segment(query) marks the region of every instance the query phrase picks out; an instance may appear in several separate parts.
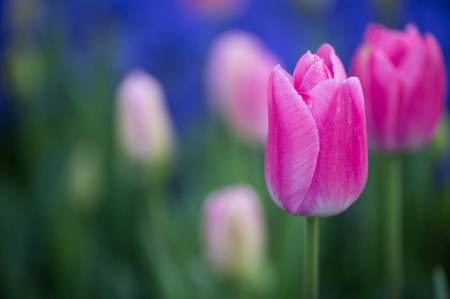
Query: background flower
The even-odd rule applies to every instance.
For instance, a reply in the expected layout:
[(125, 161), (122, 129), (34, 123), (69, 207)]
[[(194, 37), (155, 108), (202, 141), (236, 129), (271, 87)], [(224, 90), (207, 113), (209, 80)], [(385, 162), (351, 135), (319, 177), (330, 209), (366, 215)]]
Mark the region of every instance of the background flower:
[(409, 150), (422, 147), (432, 138), (442, 116), (446, 94), (446, 71), (442, 53), (439, 43), (433, 35), (428, 33), (422, 36), (413, 24), (408, 24), (403, 31), (391, 30), (379, 25), (372, 24), (367, 27), (364, 42), (355, 53), (352, 70), (352, 74), (360, 78), (364, 93), (368, 127), (369, 143), (376, 149), (387, 151)]
[(204, 218), (203, 229), (205, 233), (205, 247), (207, 256), (212, 267), (221, 275), (241, 276), (252, 275), (260, 271), (264, 259), (266, 235), (264, 219), (258, 197), (255, 192), (251, 187), (244, 185), (238, 185), (215, 191), (209, 195), (205, 203), (204, 210)]
[(166, 101), (163, 89), (157, 79), (141, 70), (133, 70), (124, 78), (119, 88), (117, 96), (117, 131), (119, 142), (122, 148), (127, 155), (138, 162), (146, 164), (156, 163), (161, 160), (165, 160), (169, 158), (173, 149), (174, 136), (170, 117), (166, 107)]
[(272, 69), (279, 61), (275, 55), (265, 48), (263, 43), (254, 35), (241, 31), (231, 31), (223, 34), (217, 38), (211, 47), (206, 73), (207, 89), (208, 98), (214, 103), (210, 104), (221, 113), (227, 123), (236, 134), (264, 144), (267, 138), (268, 125), (267, 96), (267, 79)]

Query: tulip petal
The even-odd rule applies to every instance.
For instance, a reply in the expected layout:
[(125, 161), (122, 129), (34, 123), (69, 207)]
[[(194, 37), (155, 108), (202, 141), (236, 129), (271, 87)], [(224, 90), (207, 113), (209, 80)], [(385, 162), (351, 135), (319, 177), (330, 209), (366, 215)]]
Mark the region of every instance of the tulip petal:
[[(376, 127), (374, 124), (373, 114), (368, 111), (371, 107), (370, 94), (370, 90), (371, 82), (372, 78), (370, 70), (370, 66), (372, 47), (369, 43), (365, 43), (358, 48), (354, 54), (353, 59), (351, 63), (351, 68), (350, 75), (359, 78), (363, 91), (365, 102), (367, 135), (370, 140), (370, 136), (375, 136)], [(376, 143), (373, 139), (371, 142), (372, 144)]]
[(309, 92), (312, 99), (312, 107), (311, 112), (316, 123), (319, 135), (320, 149), (315, 173), (309, 190), (301, 206), (297, 209), (296, 214), (321, 217), (334, 215), (340, 213), (355, 201), (364, 188), (367, 176), (367, 154), (366, 135), (363, 93), (359, 81), (355, 76), (346, 81), (342, 79), (331, 79), (323, 82)]
[(415, 24), (411, 23), (409, 23), (405, 26), (404, 30), (405, 34), (409, 40), (414, 40), (421, 37), (420, 32)]
[(317, 51), (317, 55), (323, 59), (331, 74), (333, 78), (340, 79), (347, 79), (347, 75), (346, 74), (345, 69), (339, 57), (335, 54), (335, 50), (334, 49), (331, 45), (327, 44), (323, 44)]
[(369, 23), (366, 27), (364, 35), (364, 41), (373, 45), (377, 44), (379, 40), (381, 35), (386, 34), (388, 33), (388, 29), (384, 26), (379, 24)]
[(311, 65), (311, 66), (308, 70), (304, 76), (302, 81), (300, 87), (297, 89), (299, 93), (306, 93), (320, 83), (332, 77), (331, 76), (331, 75), (323, 60), (320, 60)]
[[(440, 46), (434, 35), (430, 34), (425, 34), (425, 40), (428, 52), (430, 59), (430, 65), (435, 68), (434, 76), (436, 85), (435, 88), (435, 94), (437, 98), (442, 98), (443, 101), (445, 101), (447, 94), (447, 77), (445, 67), (445, 60)], [(441, 112), (444, 102), (441, 103), (437, 100), (438, 105), (436, 105)]]
[[(365, 96), (365, 103), (368, 131), (372, 133), (369, 136), (369, 144), (376, 149), (394, 150), (396, 146), (396, 135), (401, 84), (398, 71), (386, 55), (376, 49), (372, 49), (373, 53), (370, 58), (369, 67), (370, 67), (372, 76), (368, 86), (364, 84)], [(361, 83), (365, 84), (367, 83), (364, 79)]]
[(404, 60), (401, 65), (403, 89), (401, 106), (399, 110), (398, 139), (398, 145), (399, 149), (410, 149), (419, 148), (425, 145), (431, 138), (435, 130), (440, 119), (440, 115), (443, 108), (445, 95), (445, 80), (444, 59), (438, 43), (434, 36), (427, 34), (424, 40), (420, 40), (414, 44), (405, 55)]
[(397, 67), (402, 59), (406, 50), (410, 48), (410, 44), (416, 40), (420, 39), (420, 34), (417, 29), (412, 23), (405, 26), (405, 31), (396, 30), (392, 30), (384, 26), (377, 24), (371, 24), (367, 26), (365, 34), (365, 40), (373, 46), (385, 54), (393, 64)]
[[(303, 80), (305, 76), (312, 65), (322, 60), (324, 60), (318, 56), (313, 54), (312, 55), (310, 51), (306, 51), (308, 52), (302, 56), (299, 60), (294, 71), (294, 87), (298, 92)], [(330, 79), (331, 75), (327, 70), (328, 78), (329, 76)]]
[(264, 220), (257, 195), (252, 188), (246, 185), (236, 185), (215, 191), (208, 196), (204, 206), (204, 222), (206, 251), (208, 259), (214, 268), (221, 274), (235, 274), (235, 272), (254, 270), (258, 268), (264, 254), (265, 248), (265, 237)]
[(303, 201), (312, 181), (319, 151), (319, 137), (315, 122), (305, 103), (295, 89), (290, 79), (280, 66), (276, 66), (269, 79), (268, 92), (269, 118), (269, 132), (266, 150), (266, 180), (270, 194), (277, 204), (290, 213), (294, 213)]
[(378, 24), (369, 24), (366, 28), (364, 38), (365, 42), (369, 43), (375, 47), (383, 47), (383, 50), (387, 50), (387, 53), (390, 53), (391, 51), (395, 51), (395, 49), (399, 49), (399, 46), (402, 41), (403, 32), (398, 30), (392, 30), (382, 25)]

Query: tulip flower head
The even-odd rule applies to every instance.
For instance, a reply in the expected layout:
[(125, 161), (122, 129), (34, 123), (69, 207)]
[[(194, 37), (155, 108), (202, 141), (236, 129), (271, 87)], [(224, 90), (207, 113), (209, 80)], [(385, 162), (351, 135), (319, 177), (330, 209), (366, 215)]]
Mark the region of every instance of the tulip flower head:
[(407, 25), (403, 31), (391, 30), (380, 25), (371, 24), (367, 27), (363, 43), (357, 50), (353, 58), (352, 69), (352, 74), (360, 79), (364, 94), (367, 123), (368, 145), (375, 149), (390, 152), (415, 149), (425, 146), (435, 133), (444, 108), (446, 93), (446, 78), (445, 65), (441, 49), (435, 37), (428, 33), (422, 36), (415, 26), (411, 24)]
[(166, 106), (165, 99), (162, 87), (158, 80), (142, 70), (134, 70), (127, 75), (121, 84), (118, 93), (118, 108), (117, 106), (119, 139), (124, 152), (131, 158), (137, 162), (142, 163), (153, 163), (162, 160), (167, 159), (172, 149), (173, 135), (173, 131)]
[(267, 138), (268, 123), (267, 100), (267, 78), (273, 68), (279, 61), (277, 57), (266, 49), (261, 41), (254, 35), (240, 31), (232, 31), (219, 36), (212, 47), (208, 62), (206, 82), (208, 96), (214, 107), (220, 111), (224, 119), (232, 131), (248, 139), (264, 144)]
[(338, 56), (330, 45), (324, 43), (315, 54), (307, 53), (301, 57), (295, 69), (293, 78), (279, 66), (275, 67), (270, 75), (268, 89), (269, 133), (266, 150), (266, 179), (269, 191), (276, 203), (291, 214), (313, 217), (321, 217), (334, 215), (343, 211), (355, 201), (364, 188), (367, 175), (367, 151), (363, 93), (358, 78), (352, 77), (347, 79), (345, 70)]
[(221, 275), (241, 276), (250, 275), (259, 269), (265, 252), (265, 232), (264, 221), (258, 197), (251, 187), (244, 185), (238, 185), (231, 187), (222, 189), (213, 193), (208, 197), (204, 207), (204, 220), (205, 242), (207, 257), (213, 268)]

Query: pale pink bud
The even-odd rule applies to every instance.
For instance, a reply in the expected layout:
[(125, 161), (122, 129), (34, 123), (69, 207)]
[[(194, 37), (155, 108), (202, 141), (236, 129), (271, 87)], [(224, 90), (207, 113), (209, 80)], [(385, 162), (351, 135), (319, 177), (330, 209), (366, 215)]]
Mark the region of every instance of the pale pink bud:
[(144, 163), (148, 162), (151, 163), (163, 159), (167, 159), (171, 152), (174, 135), (171, 123), (166, 105), (164, 93), (161, 85), (158, 80), (142, 70), (133, 70), (123, 79), (118, 92), (118, 101), (117, 106), (119, 139), (124, 152), (131, 158), (138, 162)]
[(266, 49), (261, 41), (254, 35), (240, 31), (232, 31), (222, 35), (213, 43), (208, 62), (206, 83), (209, 98), (220, 111), (229, 127), (238, 134), (251, 140), (264, 143), (267, 138), (268, 123), (267, 100), (267, 79), (272, 69), (279, 61), (277, 57)]
[(248, 185), (238, 185), (232, 187), (221, 189), (209, 195), (204, 207), (204, 224), (205, 242), (207, 257), (211, 265), (219, 274), (237, 276), (246, 275), (250, 275), (259, 269), (263, 260), (265, 252), (265, 230), (264, 219), (257, 194)]
[(427, 144), (434, 134), (436, 130), (444, 108), (446, 93), (446, 76), (445, 65), (441, 49), (437, 40), (432, 34), (427, 33), (422, 36), (415, 26), (411, 24), (407, 25), (403, 31), (391, 30), (380, 25), (371, 24), (367, 27), (363, 43), (357, 50), (353, 58), (352, 73), (360, 79), (364, 94), (367, 123), (368, 144), (375, 149), (391, 152), (420, 148)]
[(368, 167), (363, 93), (358, 78), (347, 78), (343, 65), (331, 46), (324, 43), (315, 54), (307, 53), (301, 57), (296, 67), (293, 78), (279, 66), (275, 67), (269, 79), (268, 97), (269, 105), (269, 133), (266, 150), (266, 180), (270, 193), (277, 204), (291, 214), (322, 217), (334, 215), (343, 211), (355, 201), (365, 186)]

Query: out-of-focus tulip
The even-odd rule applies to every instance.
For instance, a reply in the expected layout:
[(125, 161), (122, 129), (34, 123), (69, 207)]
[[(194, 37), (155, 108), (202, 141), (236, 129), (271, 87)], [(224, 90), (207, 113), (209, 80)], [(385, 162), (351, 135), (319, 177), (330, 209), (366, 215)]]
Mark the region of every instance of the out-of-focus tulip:
[(243, 185), (239, 185), (219, 190), (209, 195), (204, 207), (204, 225), (205, 241), (207, 257), (213, 268), (220, 274), (241, 277), (254, 274), (255, 271), (258, 271), (264, 257), (265, 249), (265, 229), (263, 217), (257, 194), (249, 186)]
[(179, 0), (184, 9), (189, 12), (200, 16), (214, 18), (226, 18), (238, 15), (247, 7), (248, 0)]
[(117, 105), (119, 138), (124, 151), (127, 155), (136, 161), (142, 163), (150, 163), (159, 162), (167, 159), (171, 155), (174, 136), (172, 125), (168, 113), (162, 87), (158, 80), (142, 70), (134, 70), (127, 75), (122, 82), (118, 92), (118, 107)]
[(434, 134), (442, 114), (446, 92), (446, 79), (444, 59), (439, 45), (435, 37), (427, 32), (423, 37), (414, 25), (410, 24), (406, 26), (404, 31), (390, 30), (380, 25), (372, 25), (367, 27), (363, 43), (357, 50), (354, 56), (352, 66), (352, 74), (360, 79), (364, 94), (367, 123), (367, 130), (369, 146), (379, 150), (391, 152), (419, 148), (427, 144)]
[(206, 80), (208, 95), (213, 104), (222, 114), (226, 122), (232, 130), (244, 137), (263, 143), (267, 140), (268, 121), (267, 100), (267, 79), (272, 69), (279, 61), (277, 57), (268, 51), (257, 37), (249, 33), (238, 31), (233, 31), (221, 35), (212, 46), (209, 58)]
[(296, 215), (315, 216), (330, 216), (341, 212), (354, 202), (364, 188), (368, 171), (366, 134), (363, 93), (358, 79), (353, 77), (347, 79), (342, 63), (330, 45), (324, 43), (315, 55), (308, 52), (302, 56), (296, 67), (293, 78), (277, 65), (270, 76), (268, 92), (269, 110), (269, 133), (266, 151), (266, 179), (269, 190), (276, 203), (288, 212)]

